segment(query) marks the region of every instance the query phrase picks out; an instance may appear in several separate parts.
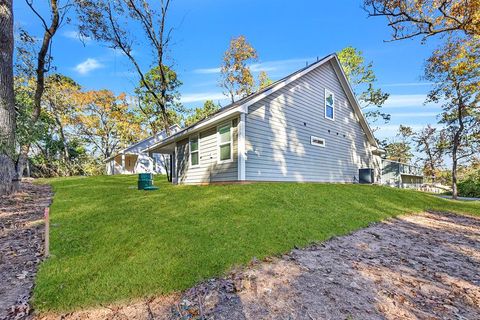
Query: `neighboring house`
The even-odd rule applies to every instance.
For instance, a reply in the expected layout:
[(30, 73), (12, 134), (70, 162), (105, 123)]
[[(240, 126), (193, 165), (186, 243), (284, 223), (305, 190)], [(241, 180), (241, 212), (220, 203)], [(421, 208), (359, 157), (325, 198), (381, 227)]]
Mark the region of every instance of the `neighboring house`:
[[(155, 153), (150, 154), (142, 151), (145, 149), (164, 140), (167, 136), (164, 130), (160, 132), (160, 133), (140, 141), (127, 147), (127, 148), (121, 150), (115, 155), (110, 157), (105, 160), (106, 166), (106, 171), (108, 175), (121, 174), (150, 173), (163, 174), (165, 173), (164, 157), (161, 154)], [(170, 127), (170, 134), (174, 134), (180, 130), (180, 128), (177, 124)]]
[(374, 181), (379, 182), (381, 174), (381, 151), (368, 125), (336, 55), (332, 54), (274, 83), (266, 88), (223, 108), (211, 116), (147, 148), (145, 152), (171, 154), (174, 160), (171, 167), (173, 183), (195, 183), (261, 181), (297, 181), (353, 183), (358, 181), (360, 168), (370, 168), (374, 170)]
[(383, 184), (395, 187), (401, 188), (420, 189), (423, 183), (423, 177), (422, 168), (412, 165), (386, 159), (382, 159), (382, 176), (381, 180)]

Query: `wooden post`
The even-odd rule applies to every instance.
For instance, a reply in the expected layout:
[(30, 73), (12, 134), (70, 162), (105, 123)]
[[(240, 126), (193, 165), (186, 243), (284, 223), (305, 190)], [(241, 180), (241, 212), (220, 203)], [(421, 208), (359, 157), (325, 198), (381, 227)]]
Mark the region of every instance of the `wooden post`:
[(49, 207), (46, 207), (44, 212), (45, 220), (45, 241), (44, 256), (47, 257), (49, 256)]

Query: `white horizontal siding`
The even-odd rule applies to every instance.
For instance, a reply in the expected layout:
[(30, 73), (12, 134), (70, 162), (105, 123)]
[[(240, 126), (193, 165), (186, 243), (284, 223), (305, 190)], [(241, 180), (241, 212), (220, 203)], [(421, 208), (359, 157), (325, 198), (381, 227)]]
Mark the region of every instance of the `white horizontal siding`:
[(238, 171), (237, 151), (238, 147), (237, 136), (237, 117), (224, 121), (227, 122), (233, 121), (232, 139), (233, 143), (233, 154), (232, 161), (227, 163), (218, 163), (217, 127), (213, 126), (199, 132), (199, 166), (191, 167), (189, 159), (189, 139), (183, 140), (177, 144), (177, 158), (179, 183), (184, 183), (189, 184), (228, 181), (233, 181), (238, 179)]
[[(358, 168), (373, 166), (370, 145), (355, 113), (348, 100), (330, 63), (326, 63), (273, 94), (249, 107), (249, 112), (246, 118), (246, 180), (285, 181), (352, 182), (358, 175)], [(324, 118), (324, 96), (325, 88), (335, 93), (335, 121)], [(325, 147), (314, 146), (310, 144), (310, 136), (316, 136), (325, 139), (326, 143)]]

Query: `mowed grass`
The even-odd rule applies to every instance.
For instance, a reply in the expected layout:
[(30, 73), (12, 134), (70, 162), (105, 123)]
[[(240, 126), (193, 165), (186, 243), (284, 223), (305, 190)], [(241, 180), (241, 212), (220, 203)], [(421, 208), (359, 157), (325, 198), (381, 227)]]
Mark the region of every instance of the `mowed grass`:
[(135, 190), (136, 176), (102, 176), (85, 178), (79, 177), (47, 180), (54, 188), (55, 194), (51, 212), (51, 257), (40, 266), (34, 291), (34, 304), (38, 311), (68, 311), (91, 306), (185, 289), (204, 279), (225, 274), (232, 266), (248, 263), (253, 257), (260, 258), (290, 251), (294, 246), (303, 246), (364, 227), (373, 222), (397, 215), (430, 209), (480, 215), (480, 204), (476, 202), (454, 202), (418, 192), (366, 185), (271, 183), (240, 185), (172, 186), (161, 177), (156, 177), (156, 184), (161, 190), (148, 192)]

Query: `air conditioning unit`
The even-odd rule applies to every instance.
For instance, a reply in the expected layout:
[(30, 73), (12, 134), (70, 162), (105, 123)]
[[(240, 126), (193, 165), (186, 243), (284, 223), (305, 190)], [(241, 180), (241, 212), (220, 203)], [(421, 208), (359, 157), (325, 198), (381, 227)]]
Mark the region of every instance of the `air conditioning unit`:
[(364, 184), (373, 184), (375, 179), (374, 169), (372, 168), (363, 168), (359, 169), (359, 183)]

